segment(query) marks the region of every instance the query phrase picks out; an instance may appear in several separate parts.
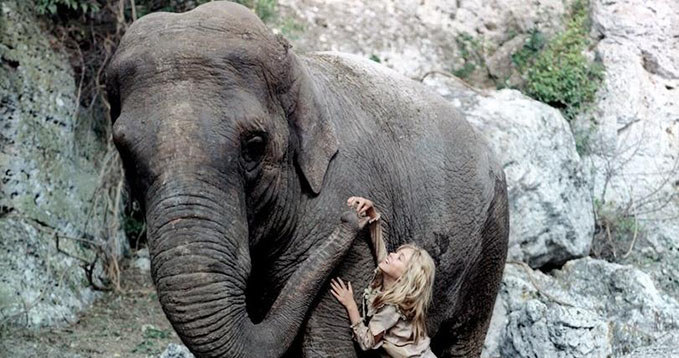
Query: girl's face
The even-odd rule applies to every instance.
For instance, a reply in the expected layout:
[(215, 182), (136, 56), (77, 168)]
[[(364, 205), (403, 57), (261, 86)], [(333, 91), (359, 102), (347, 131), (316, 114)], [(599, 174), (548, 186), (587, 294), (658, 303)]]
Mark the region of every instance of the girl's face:
[(406, 268), (408, 262), (412, 256), (415, 250), (406, 247), (399, 250), (395, 252), (389, 253), (385, 259), (377, 265), (384, 274), (390, 276), (393, 280), (398, 279), (402, 275)]

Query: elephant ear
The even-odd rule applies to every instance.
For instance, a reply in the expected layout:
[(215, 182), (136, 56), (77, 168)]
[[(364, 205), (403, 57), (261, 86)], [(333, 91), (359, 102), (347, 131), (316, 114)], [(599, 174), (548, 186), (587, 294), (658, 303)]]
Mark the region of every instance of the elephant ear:
[(292, 76), (294, 84), (287, 94), (289, 106), (288, 118), (297, 136), (299, 143), (299, 149), (296, 155), (296, 162), (314, 194), (319, 194), (331, 159), (337, 153), (339, 145), (335, 130), (332, 124), (327, 104), (306, 68), (293, 54), (289, 53), (291, 57)]

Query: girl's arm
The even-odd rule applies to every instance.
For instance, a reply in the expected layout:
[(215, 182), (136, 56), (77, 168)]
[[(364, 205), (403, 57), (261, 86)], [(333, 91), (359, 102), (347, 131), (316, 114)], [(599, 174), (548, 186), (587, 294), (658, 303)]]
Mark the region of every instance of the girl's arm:
[(357, 305), (353, 297), (353, 291), (350, 281), (345, 285), (343, 281), (339, 278), (331, 279), (331, 292), (333, 295), (345, 308), (352, 326), (357, 323), (363, 321), (358, 310)]
[(376, 209), (372, 201), (361, 197), (351, 197), (347, 200), (347, 204), (351, 207), (356, 209), (359, 215), (367, 215), (369, 218), (370, 227), (369, 227), (374, 254), (377, 265), (386, 258), (387, 252), (385, 242), (385, 234), (382, 225), (381, 214)]
[[(383, 318), (384, 314), (380, 315), (381, 311), (375, 314), (371, 320), (369, 327), (364, 324), (359, 312), (355, 301), (353, 297), (353, 290), (349, 281), (346, 286), (340, 278), (331, 280), (331, 292), (345, 308), (349, 317), (354, 338), (363, 351), (378, 348), (382, 339), (384, 331), (393, 326), (396, 322), (395, 320), (391, 325)], [(372, 333), (377, 331), (377, 334)], [(387, 324), (389, 326), (384, 328)]]

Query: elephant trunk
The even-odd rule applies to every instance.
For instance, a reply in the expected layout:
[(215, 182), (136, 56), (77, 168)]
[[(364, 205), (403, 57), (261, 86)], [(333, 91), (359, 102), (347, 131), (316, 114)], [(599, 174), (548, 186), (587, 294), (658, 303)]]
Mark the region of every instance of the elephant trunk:
[(246, 220), (242, 198), (237, 194), (231, 197), (221, 189), (205, 190), (205, 181), (196, 187), (203, 190), (191, 190), (192, 185), (167, 185), (148, 196), (147, 215), (153, 276), (161, 304), (168, 318), (186, 345), (199, 357), (242, 357), (246, 356), (275, 357), (283, 355), (292, 343), (303, 322), (310, 305), (328, 276), (346, 253), (359, 229), (356, 217), (344, 216), (341, 225), (312, 252), (309, 258), (299, 265), (282, 290), (264, 320), (255, 325), (247, 315), (245, 291), (251, 268)]
[(207, 190), (204, 182), (185, 185), (176, 183), (166, 184), (153, 195), (148, 203), (149, 244), (152, 262), (152, 273), (160, 302), (168, 318), (184, 342), (200, 356), (228, 356), (222, 352), (244, 352), (246, 343), (242, 335), (250, 322), (245, 309), (245, 289), (250, 270), (250, 262), (246, 221), (243, 211), (237, 206), (228, 203), (239, 203), (239, 198), (230, 198), (220, 189)]

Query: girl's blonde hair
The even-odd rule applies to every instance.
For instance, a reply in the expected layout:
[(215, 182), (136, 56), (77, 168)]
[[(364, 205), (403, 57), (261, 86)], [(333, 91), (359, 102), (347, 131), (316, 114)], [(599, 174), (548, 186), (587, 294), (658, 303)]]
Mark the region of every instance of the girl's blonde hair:
[[(378, 293), (371, 304), (375, 309), (385, 304), (395, 304), (404, 316), (413, 323), (413, 333), (412, 340), (417, 341), (427, 335), (426, 328), (426, 315), (431, 300), (435, 275), (435, 264), (427, 251), (413, 244), (404, 244), (398, 248), (397, 252), (406, 248), (412, 249), (413, 253), (402, 275), (391, 287)], [(382, 288), (383, 271), (378, 268), (371, 284), (372, 288)]]

